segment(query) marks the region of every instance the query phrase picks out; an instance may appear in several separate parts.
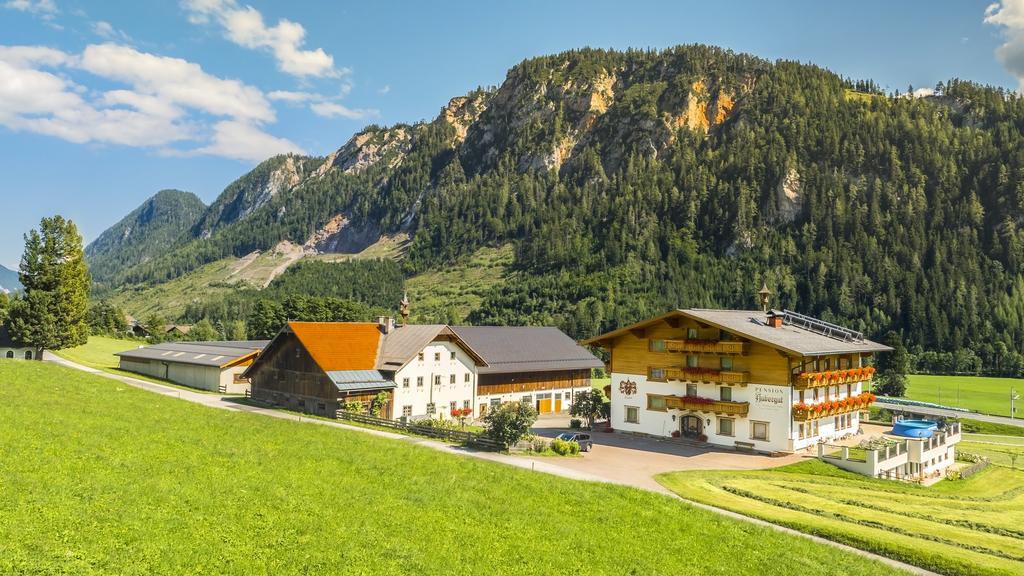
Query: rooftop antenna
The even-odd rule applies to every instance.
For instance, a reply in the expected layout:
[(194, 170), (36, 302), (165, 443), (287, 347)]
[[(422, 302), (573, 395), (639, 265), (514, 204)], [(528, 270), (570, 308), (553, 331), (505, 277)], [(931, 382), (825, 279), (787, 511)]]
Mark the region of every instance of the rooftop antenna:
[(406, 290), (400, 303), (400, 314), (403, 320), (403, 325), (408, 325), (408, 323), (410, 312), (410, 304)]
[(769, 303), (770, 297), (772, 293), (764, 282), (762, 287), (758, 294), (763, 311), (767, 313), (769, 309)]

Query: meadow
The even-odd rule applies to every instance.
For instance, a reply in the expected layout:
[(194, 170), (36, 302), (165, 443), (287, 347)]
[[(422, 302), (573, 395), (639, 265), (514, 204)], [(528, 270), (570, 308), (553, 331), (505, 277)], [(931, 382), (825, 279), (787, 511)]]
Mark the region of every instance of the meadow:
[(139, 390), (109, 379), (41, 362), (0, 362), (0, 527), (0, 573), (63, 574), (641, 574), (887, 574), (893, 569), (853, 554), (698, 509), (661, 495), (605, 484), (573, 481), (354, 432), (205, 407)]
[(1024, 443), (1021, 438), (973, 435), (968, 435), (955, 447), (959, 451), (974, 454), (986, 457), (994, 464), (1013, 468), (1024, 471)]
[(759, 471), (711, 471), (670, 473), (659, 476), (657, 481), (684, 498), (724, 508), (871, 551), (944, 574), (972, 576), (1024, 574), (1024, 472), (994, 465), (965, 480), (945, 481), (930, 487), (862, 477), (814, 459), (776, 469)]
[[(1009, 392), (1012, 386), (1024, 398), (1024, 379), (969, 376), (958, 376), (913, 374), (908, 376), (908, 383), (905, 398), (969, 409), (983, 413), (1004, 416), (1010, 416)], [(1024, 415), (1024, 407), (1019, 400), (1017, 414)]]

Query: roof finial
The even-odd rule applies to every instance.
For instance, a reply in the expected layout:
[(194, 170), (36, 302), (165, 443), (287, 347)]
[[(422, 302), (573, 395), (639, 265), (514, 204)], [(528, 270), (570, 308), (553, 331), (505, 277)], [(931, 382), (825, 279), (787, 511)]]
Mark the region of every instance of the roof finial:
[(403, 325), (408, 325), (409, 316), (410, 310), (410, 305), (407, 292), (406, 290), (400, 303), (400, 314), (403, 320)]
[(765, 281), (761, 289), (758, 293), (762, 307), (764, 312), (768, 312), (769, 306), (769, 300), (772, 293), (768, 288)]

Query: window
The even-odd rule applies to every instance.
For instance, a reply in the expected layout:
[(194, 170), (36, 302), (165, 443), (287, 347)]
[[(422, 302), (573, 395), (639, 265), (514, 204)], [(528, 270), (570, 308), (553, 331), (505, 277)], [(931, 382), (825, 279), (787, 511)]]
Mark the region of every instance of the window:
[(467, 372), (467, 373), (464, 374), (464, 382), (468, 383), (471, 382), (471, 374)]
[(852, 395), (852, 384), (847, 384), (846, 387), (846, 393), (847, 397), (853, 396)]
[(422, 376), (418, 376), (420, 377), (417, 377), (417, 387), (423, 387), (424, 382), (424, 378)]
[(420, 362), (424, 361), (424, 352), (420, 351), (418, 355), (418, 359)]
[(407, 418), (411, 416), (412, 414), (412, 406), (410, 405), (405, 405), (402, 409), (402, 416)]
[(731, 387), (724, 386), (719, 389), (720, 391), (720, 401), (732, 401), (732, 391), (733, 391)]
[(697, 385), (695, 384), (687, 384), (686, 387), (686, 396), (697, 396)]
[(451, 351), (450, 356), (450, 360), (455, 361), (457, 356), (455, 351)]
[(33, 358), (33, 352), (30, 350), (29, 350), (25, 352), (24, 356), (26, 360), (32, 360)]
[(525, 395), (521, 397), (521, 403), (525, 404), (532, 405), (533, 401), (532, 400), (532, 396), (530, 395)]
[(722, 356), (720, 359), (720, 368), (727, 371), (733, 369), (733, 358), (729, 356)]
[(718, 434), (724, 436), (734, 436), (734, 420), (730, 418), (718, 418)]
[(457, 402), (455, 401), (451, 401), (450, 404), (450, 411), (454, 411), (457, 410), (458, 406)]
[(435, 362), (439, 362), (441, 358), (441, 356), (440, 352), (435, 352), (434, 357)]
[(699, 366), (699, 355), (687, 355), (687, 366), (690, 368), (695, 368)]
[(824, 398), (827, 402), (830, 398), (830, 393), (831, 387), (828, 386), (824, 388)]
[(839, 416), (835, 416), (834, 419), (834, 427), (837, 431), (842, 429), (841, 420)]
[(649, 369), (648, 380), (663, 381), (666, 379), (665, 370), (664, 368), (653, 368), (653, 367)]
[(496, 408), (500, 407), (501, 403), (501, 399), (499, 398), (491, 398), (490, 400), (490, 404), (492, 408)]
[(434, 385), (436, 386), (440, 386), (441, 384), (441, 376), (439, 375), (435, 375), (434, 378)]
[(805, 424), (801, 422), (798, 426), (798, 435), (799, 439), (804, 439), (805, 437)]
[(463, 403), (463, 409), (467, 409), (466, 410), (470, 409), (470, 400), (464, 400)]
[(819, 420), (814, 420), (812, 423), (812, 435), (815, 436), (815, 437), (819, 435)]
[(829, 359), (825, 359), (824, 362), (824, 370), (827, 371), (831, 369), (831, 360)]
[(751, 421), (751, 439), (765, 441), (769, 440), (769, 422)]
[(800, 390), (799, 393), (799, 402), (804, 403), (805, 401), (805, 392), (804, 390)]
[(402, 385), (403, 388), (409, 388), (410, 383), (410, 379), (408, 378), (403, 378)]
[(815, 387), (812, 391), (812, 397), (814, 401), (817, 401), (819, 396), (819, 390)]
[(427, 406), (427, 414), (430, 415), (434, 415), (436, 412), (436, 407), (434, 403), (428, 403)]
[(649, 341), (649, 350), (652, 352), (666, 352), (666, 345), (664, 340), (660, 339), (653, 339)]
[(667, 407), (665, 397), (661, 395), (647, 394), (647, 409), (655, 411), (666, 411)]
[(625, 406), (625, 422), (635, 424), (639, 422), (639, 408), (634, 406)]
[(698, 329), (694, 327), (691, 327), (687, 329), (687, 339), (693, 340), (698, 339)]
[(731, 333), (720, 329), (719, 334), (719, 339), (723, 341), (731, 341), (735, 338), (734, 337)]
[(819, 359), (815, 358), (812, 363), (813, 371), (820, 371), (820, 364)]
[(13, 351), (8, 351), (6, 354), (6, 358), (11, 359), (13, 359), (15, 355)]
[(456, 375), (454, 374), (450, 374), (449, 383), (451, 384), (455, 384), (456, 382)]
[(850, 360), (847, 358), (840, 358), (839, 363), (839, 368), (842, 369), (848, 369), (850, 366)]

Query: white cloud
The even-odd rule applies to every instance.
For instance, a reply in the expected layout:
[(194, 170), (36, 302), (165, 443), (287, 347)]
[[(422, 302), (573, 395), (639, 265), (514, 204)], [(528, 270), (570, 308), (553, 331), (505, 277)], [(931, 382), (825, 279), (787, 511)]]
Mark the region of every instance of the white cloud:
[(104, 21), (97, 21), (92, 24), (92, 29), (95, 34), (105, 39), (130, 41), (131, 37), (124, 32), (116, 28), (108, 22)]
[(363, 118), (377, 116), (379, 111), (372, 109), (352, 109), (338, 103), (332, 102), (318, 102), (310, 105), (310, 109), (316, 114), (322, 117), (331, 118), (361, 119)]
[(53, 0), (9, 0), (3, 4), (5, 8), (41, 15), (45, 18), (51, 17), (59, 12), (58, 8)]
[[(250, 161), (260, 160), (277, 153), (302, 151), (294, 142), (265, 133), (261, 125), (275, 120), (275, 112), (261, 91), (236, 80), (223, 79), (207, 74), (199, 65), (180, 59), (139, 52), (133, 48), (113, 44), (89, 45), (80, 56), (41, 46), (0, 46), (0, 120), (0, 124), (16, 131), (28, 131), (52, 136), (76, 143), (99, 143), (154, 148), (165, 154), (187, 155), (206, 154)], [(104, 91), (89, 90), (66, 75), (82, 71), (128, 86)], [(45, 68), (60, 68), (59, 74)]]
[(313, 93), (301, 91), (276, 90), (268, 93), (266, 96), (272, 100), (293, 103), (324, 100), (321, 95)]
[(985, 12), (984, 22), (993, 25), (1003, 27), (1004, 44), (997, 48), (996, 55), (1010, 74), (1017, 78), (1020, 85), (1020, 89), (1024, 92), (1024, 0), (1002, 0), (988, 6)]
[(131, 84), (140, 92), (157, 96), (173, 104), (186, 106), (212, 114), (262, 121), (273, 121), (275, 116), (274, 110), (260, 90), (236, 80), (226, 80), (205, 73), (199, 65), (182, 59), (155, 55), (138, 51), (133, 48), (114, 44), (89, 45), (82, 54), (80, 66), (85, 70), (102, 77)]
[(189, 21), (196, 24), (204, 24), (214, 21), (221, 25), (227, 38), (234, 43), (245, 48), (266, 50), (272, 53), (281, 71), (297, 77), (336, 77), (349, 73), (348, 69), (335, 69), (333, 57), (321, 49), (303, 50), (306, 31), (301, 24), (282, 18), (275, 26), (267, 26), (260, 12), (250, 6), (241, 7), (233, 0), (183, 0), (182, 5), (188, 14)]
[(212, 143), (196, 150), (196, 154), (214, 155), (256, 162), (261, 161), (273, 155), (289, 152), (305, 154), (301, 148), (289, 140), (272, 136), (246, 121), (230, 120), (216, 123), (214, 127), (214, 134)]
[(380, 88), (377, 90), (378, 94), (384, 95), (388, 94), (391, 90), (391, 89), (390, 85), (384, 85), (384, 86)]

